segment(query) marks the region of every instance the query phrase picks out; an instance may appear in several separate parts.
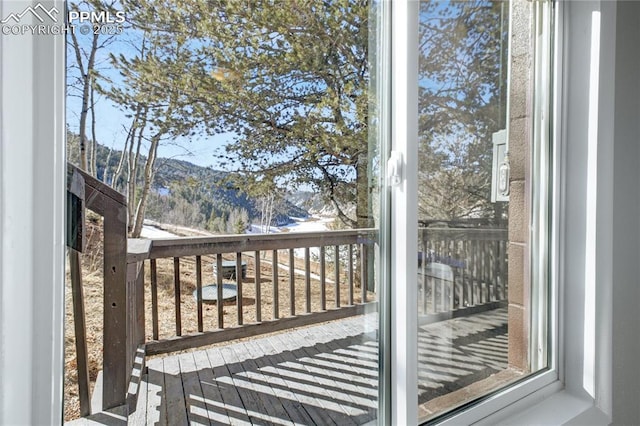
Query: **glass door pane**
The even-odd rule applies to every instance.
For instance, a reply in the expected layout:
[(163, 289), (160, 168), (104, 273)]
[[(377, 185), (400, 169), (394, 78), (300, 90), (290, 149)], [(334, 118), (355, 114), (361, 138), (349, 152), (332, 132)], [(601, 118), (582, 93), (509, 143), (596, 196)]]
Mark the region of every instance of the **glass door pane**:
[[(388, 77), (386, 17), (388, 2), (355, 0), (240, 1), (150, 0), (112, 2), (69, 0), (69, 18), (78, 30), (68, 33), (67, 159), (93, 177), (104, 191), (126, 204), (121, 211), (98, 211), (104, 218), (88, 214), (90, 235), (87, 251), (70, 261), (69, 290), (84, 286), (89, 351), (87, 389), (101, 370), (105, 389), (119, 377), (103, 365), (118, 343), (103, 333), (110, 328), (103, 320), (104, 282), (111, 269), (103, 267), (103, 240), (111, 253), (126, 255), (127, 245), (148, 247), (130, 267), (126, 295), (137, 295), (125, 313), (136, 318), (133, 338), (155, 357), (147, 360), (138, 403), (131, 414), (152, 423), (287, 424), (366, 424), (379, 419), (382, 375), (381, 315), (385, 311), (380, 232), (387, 206), (380, 177), (386, 152)], [(66, 345), (65, 421), (87, 414), (87, 391), (76, 392), (80, 367), (74, 345)], [(68, 297), (67, 341), (74, 341), (72, 298)], [(80, 17), (110, 16), (116, 24), (80, 21)], [(122, 232), (118, 234), (104, 226), (116, 215)], [(125, 390), (110, 386), (115, 399), (126, 397)], [(131, 365), (117, 365), (116, 372), (129, 371)]]
[[(462, 406), (546, 366), (545, 361), (532, 363), (530, 329), (544, 330), (545, 320), (538, 317), (533, 324), (534, 312), (545, 312), (546, 300), (531, 294), (543, 294), (535, 289), (546, 288), (546, 275), (538, 273), (532, 283), (529, 254), (532, 247), (539, 251), (536, 258), (545, 259), (548, 241), (544, 229), (540, 240), (532, 244), (529, 227), (546, 214), (527, 198), (533, 191), (545, 200), (547, 179), (532, 180), (539, 173), (530, 164), (546, 164), (547, 139), (544, 130), (533, 135), (532, 126), (548, 99), (548, 87), (543, 88), (548, 45), (542, 42), (548, 34), (547, 2), (485, 0), (451, 1), (422, 0), (419, 11), (418, 190), (418, 276), (418, 418), (424, 422)], [(546, 354), (546, 342), (543, 337), (535, 348)], [(533, 299), (542, 309), (532, 309)]]

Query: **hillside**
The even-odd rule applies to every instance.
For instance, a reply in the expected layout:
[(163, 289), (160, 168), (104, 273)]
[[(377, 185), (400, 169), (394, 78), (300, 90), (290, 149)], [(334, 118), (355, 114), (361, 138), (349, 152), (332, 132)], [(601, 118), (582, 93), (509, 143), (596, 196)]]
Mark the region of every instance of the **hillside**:
[[(250, 197), (239, 188), (239, 179), (233, 179), (230, 173), (196, 165), (187, 161), (168, 158), (157, 158), (155, 166), (155, 175), (145, 217), (160, 222), (206, 229), (216, 232), (230, 232), (239, 221), (247, 226), (251, 223), (260, 222), (262, 201)], [(293, 222), (292, 217), (309, 217), (308, 210), (282, 197), (273, 203), (271, 226), (282, 226)], [(122, 151), (112, 150), (99, 144), (97, 148), (96, 165), (98, 179), (103, 180), (106, 172), (106, 182), (112, 182)], [(77, 164), (78, 155), (69, 143), (68, 160)], [(123, 173), (118, 181), (117, 187), (122, 193), (126, 181)], [(70, 133), (68, 140), (77, 140), (77, 136)], [(142, 157), (139, 162), (143, 164), (146, 158)]]

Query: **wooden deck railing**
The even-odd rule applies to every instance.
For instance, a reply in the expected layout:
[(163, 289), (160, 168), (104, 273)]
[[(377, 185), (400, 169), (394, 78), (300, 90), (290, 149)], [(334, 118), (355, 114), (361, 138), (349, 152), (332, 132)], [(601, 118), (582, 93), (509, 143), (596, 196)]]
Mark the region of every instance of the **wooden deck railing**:
[(493, 308), (507, 299), (507, 229), (493, 228), (430, 228), (419, 229), (419, 313), (429, 322), (452, 316), (458, 316), (485, 309)]
[[(130, 241), (130, 245), (139, 248), (129, 256), (129, 268), (143, 274), (142, 262), (147, 263), (149, 272), (149, 302), (151, 306), (151, 337), (146, 343), (147, 354), (164, 353), (341, 318), (362, 313), (376, 302), (367, 295), (368, 272), (367, 245), (376, 244), (376, 232), (371, 229), (325, 232), (215, 236), (209, 237), (158, 239), (151, 240), (145, 249), (143, 241)], [(174, 324), (175, 328), (168, 337), (160, 339), (159, 310), (159, 283), (162, 279), (159, 272), (159, 263), (164, 259), (165, 291), (167, 275), (172, 275)], [(234, 317), (224, 313), (229, 304), (215, 303), (215, 329), (205, 329), (203, 287), (207, 279), (216, 284), (216, 300), (223, 300), (223, 285), (233, 284), (237, 293), (233, 307)], [(195, 288), (197, 331), (183, 336), (183, 318), (190, 313), (181, 312), (185, 301), (181, 298), (191, 296), (191, 291), (186, 291), (183, 280), (186, 276), (195, 277)], [(224, 263), (233, 262), (231, 282), (223, 276)], [(251, 306), (244, 306), (246, 295), (251, 295)], [(250, 280), (245, 274), (248, 268), (254, 272)], [(312, 300), (312, 287), (317, 287), (316, 299)], [(191, 262), (188, 270), (183, 270), (187, 259)], [(132, 276), (128, 279), (142, 282), (142, 278)], [(263, 303), (264, 294), (269, 295), (269, 303)], [(245, 317), (249, 312), (252, 319), (248, 324)], [(263, 304), (269, 311), (263, 312)]]
[[(108, 409), (123, 405), (125, 402), (132, 368), (140, 336), (130, 333), (137, 312), (127, 305), (134, 299), (134, 287), (126, 285), (127, 221), (126, 197), (69, 163), (67, 173), (67, 185), (68, 197), (77, 199), (80, 205), (73, 208), (84, 219), (82, 211), (85, 207), (104, 217), (103, 263), (104, 277), (103, 312), (103, 387), (99, 390), (102, 394), (102, 409)], [(78, 372), (79, 396), (82, 416), (90, 415), (90, 406), (88, 364), (80, 253), (83, 243), (72, 245), (69, 251)], [(83, 234), (74, 228), (68, 223), (69, 232)], [(79, 227), (85, 226), (76, 221), (75, 225)], [(76, 235), (73, 239), (83, 241)]]

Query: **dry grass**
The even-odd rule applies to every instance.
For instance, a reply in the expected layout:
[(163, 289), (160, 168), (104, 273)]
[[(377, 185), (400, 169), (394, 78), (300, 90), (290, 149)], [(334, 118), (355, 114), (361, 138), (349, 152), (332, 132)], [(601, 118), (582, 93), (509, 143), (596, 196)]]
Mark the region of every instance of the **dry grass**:
[[(103, 292), (102, 275), (101, 226), (97, 221), (89, 225), (88, 240), (88, 249), (83, 256), (83, 282), (89, 364), (89, 372), (93, 387), (96, 376), (102, 368), (102, 298)], [(158, 259), (157, 264), (158, 286), (158, 323), (160, 339), (176, 336), (176, 299), (174, 289), (174, 259)], [(65, 421), (79, 417), (79, 405), (72, 303), (69, 279), (67, 279), (65, 339)], [(180, 258), (180, 303), (182, 335), (198, 332), (197, 313), (197, 303), (193, 294), (196, 289), (196, 257)], [(246, 278), (242, 280), (242, 304), (243, 324), (256, 323), (256, 290), (254, 253), (244, 253), (243, 259), (247, 264)], [(261, 296), (262, 321), (273, 320), (273, 304), (274, 300), (272, 255), (269, 251), (261, 260), (259, 289)], [(278, 293), (280, 318), (289, 316), (291, 301), (289, 266), (289, 250), (283, 250), (278, 253)], [(305, 278), (303, 273), (295, 273), (294, 302), (296, 314), (306, 313)], [(152, 340), (152, 323), (149, 263), (145, 263), (145, 291), (146, 339)], [(327, 255), (325, 304), (328, 309), (335, 307), (336, 294), (334, 282), (335, 272)], [(203, 331), (217, 330), (217, 304), (207, 302), (203, 307)], [(238, 325), (238, 312), (236, 301), (224, 303), (224, 328)], [(321, 288), (318, 278), (311, 278), (311, 312), (322, 311)], [(215, 256), (202, 256), (203, 285), (216, 283), (213, 269)], [(340, 306), (348, 305), (349, 289), (346, 271), (340, 270)], [(361, 302), (361, 292), (357, 283), (354, 287), (354, 302)], [(304, 259), (295, 258), (294, 269), (304, 270)], [(311, 261), (311, 273), (317, 275), (320, 269), (318, 262)], [(366, 300), (374, 300), (376, 294), (369, 292)], [(235, 254), (224, 256), (225, 260), (235, 260)], [(235, 283), (235, 279), (223, 281), (227, 283)], [(355, 283), (360, 281), (356, 272)]]
[[(102, 263), (102, 225), (97, 219), (89, 219), (87, 225), (87, 248), (82, 257), (84, 303), (85, 309), (85, 321), (88, 355), (89, 373), (92, 390), (98, 373), (102, 368), (103, 292)], [(77, 368), (73, 309), (69, 268), (67, 268), (65, 291), (65, 355), (64, 416), (65, 420), (77, 419), (80, 413), (77, 380)]]
[[(159, 259), (157, 263), (158, 287), (159, 339), (172, 337), (176, 334), (175, 323), (176, 301), (174, 287), (174, 272), (173, 259)], [(197, 303), (193, 293), (196, 289), (196, 271), (195, 258), (180, 258), (180, 305), (182, 328), (182, 335), (197, 332)], [(244, 324), (256, 322), (256, 300), (255, 265), (253, 255), (244, 254), (243, 259), (247, 264), (247, 275), (242, 281), (242, 315)], [(274, 303), (273, 272), (270, 255), (265, 259), (261, 259), (260, 286), (262, 321), (274, 320)], [(278, 285), (279, 318), (291, 315), (291, 295), (287, 253), (287, 257), (279, 256)], [(296, 273), (293, 298), (296, 313), (306, 313), (306, 287), (304, 275)], [(215, 302), (203, 304), (203, 331), (214, 330), (220, 326), (217, 322), (217, 306)], [(238, 325), (238, 311), (236, 301), (224, 303), (224, 327), (228, 327)], [(202, 259), (203, 286), (217, 282), (212, 269), (216, 259), (205, 255)], [(311, 279), (311, 312), (322, 311), (320, 282), (316, 279)], [(334, 282), (326, 282), (325, 305), (328, 309), (335, 307), (336, 294)], [(341, 273), (341, 283), (339, 291), (341, 306), (347, 305), (349, 288), (346, 277)], [(151, 308), (150, 303), (146, 303), (147, 339), (152, 340)], [(145, 300), (151, 300), (150, 285), (147, 279)], [(359, 288), (354, 288), (354, 298), (357, 303), (361, 300)], [(327, 268), (327, 280), (332, 280), (334, 273), (332, 269)], [(296, 260), (296, 268), (303, 266), (303, 260)], [(234, 260), (235, 256), (224, 256), (225, 260)], [(224, 280), (224, 283), (236, 283), (234, 280)], [(372, 300), (373, 294), (368, 294), (368, 300)], [(146, 277), (150, 275), (147, 268)]]

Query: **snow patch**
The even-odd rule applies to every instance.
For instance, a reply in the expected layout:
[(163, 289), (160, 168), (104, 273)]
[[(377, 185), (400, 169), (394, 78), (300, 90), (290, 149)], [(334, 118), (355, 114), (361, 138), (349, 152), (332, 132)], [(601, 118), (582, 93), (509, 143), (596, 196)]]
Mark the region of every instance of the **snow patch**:
[(152, 225), (143, 225), (141, 233), (142, 238), (152, 239), (173, 238), (177, 238), (178, 236)]

